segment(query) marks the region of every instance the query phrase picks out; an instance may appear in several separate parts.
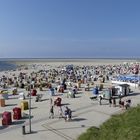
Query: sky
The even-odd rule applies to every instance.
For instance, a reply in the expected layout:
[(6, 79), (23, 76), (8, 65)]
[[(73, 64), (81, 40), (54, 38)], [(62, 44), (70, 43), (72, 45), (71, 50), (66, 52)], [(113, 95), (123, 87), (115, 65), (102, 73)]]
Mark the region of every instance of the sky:
[(0, 0), (0, 58), (140, 58), (140, 0)]

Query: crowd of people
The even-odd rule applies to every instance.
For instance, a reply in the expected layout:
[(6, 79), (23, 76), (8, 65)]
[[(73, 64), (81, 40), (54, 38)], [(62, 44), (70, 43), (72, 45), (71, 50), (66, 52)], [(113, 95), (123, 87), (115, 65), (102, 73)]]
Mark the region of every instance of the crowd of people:
[[(136, 64), (131, 64), (125, 63), (127, 64), (111, 65), (103, 65), (91, 66), (93, 65), (88, 66), (68, 65), (63, 65), (56, 67), (51, 68), (47, 65), (32, 65), (32, 70), (30, 73), (28, 70), (28, 66), (26, 66), (26, 69), (20, 68), (19, 69), (17, 73), (11, 71), (3, 73), (0, 77), (0, 85), (1, 89), (6, 89), (10, 87), (21, 88), (25, 89), (28, 91), (32, 89), (33, 90), (38, 88), (40, 91), (47, 87), (50, 91), (50, 95), (53, 96), (57, 93), (59, 92), (63, 93), (66, 89), (70, 92), (67, 93), (68, 97), (74, 98), (82, 84), (85, 84), (85, 90), (89, 90), (89, 85), (95, 86), (93, 82), (99, 81), (103, 83), (112, 79), (119, 75), (124, 74), (130, 74), (134, 73), (135, 68)], [(63, 117), (67, 122), (67, 120), (71, 120), (72, 114), (72, 113), (71, 109), (67, 106), (65, 107), (65, 111), (62, 110), (60, 98), (59, 99), (59, 104), (57, 101), (53, 101), (50, 106), (50, 114), (49, 118), (54, 118), (54, 106), (57, 106), (59, 109), (59, 118)], [(113, 99), (109, 101), (110, 106), (111, 105), (113, 100), (113, 104), (115, 105), (115, 99)], [(98, 94), (98, 87), (94, 88), (96, 94)], [(123, 106), (123, 104), (120, 100), (120, 106)], [(130, 100), (127, 105), (125, 106), (130, 106)], [(137, 67), (138, 72), (139, 71), (139, 67)]]

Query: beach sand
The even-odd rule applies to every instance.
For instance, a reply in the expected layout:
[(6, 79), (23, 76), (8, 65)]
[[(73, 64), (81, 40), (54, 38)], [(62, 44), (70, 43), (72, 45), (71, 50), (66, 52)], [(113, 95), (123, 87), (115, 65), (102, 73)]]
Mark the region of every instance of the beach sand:
[(38, 64), (46, 64), (56, 66), (62, 65), (66, 65), (70, 64), (83, 66), (84, 65), (90, 65), (88, 66), (95, 65), (109, 65), (122, 64), (128, 62), (126, 63), (130, 63), (137, 62), (137, 60), (133, 59), (10, 59), (9, 62), (13, 63), (19, 66), (20, 65)]
[[(32, 122), (32, 130), (35, 132), (32, 134), (23, 136), (21, 130), (23, 123), (25, 125), (27, 133), (29, 129), (29, 122), (28, 118), (17, 121), (13, 120), (14, 123), (8, 127), (2, 127), (0, 122), (0, 135), (1, 139), (9, 140), (13, 139), (24, 140), (26, 137), (26, 140), (34, 139), (35, 140), (44, 140), (48, 139), (53, 140), (74, 140), (82, 133), (86, 131), (89, 127), (94, 126), (98, 127), (104, 122), (112, 116), (112, 115), (123, 111), (118, 107), (109, 107), (108, 101), (103, 101), (100, 107), (98, 100), (93, 101), (89, 99), (92, 95), (92, 89), (96, 84), (99, 85), (99, 82), (95, 82), (95, 84), (90, 86), (90, 91), (84, 91), (85, 84), (82, 84), (80, 90), (74, 99), (72, 98), (67, 98), (67, 90), (62, 94), (58, 93), (57, 96), (51, 97), (48, 89), (46, 88), (41, 92), (38, 88), (37, 91), (39, 94), (43, 94), (42, 102), (35, 102), (36, 97), (32, 97), (32, 117), (33, 115)], [(63, 65), (63, 66), (71, 64), (78, 66), (105, 65), (109, 65), (122, 64), (125, 62), (135, 62), (135, 60), (121, 60), (99, 59), (79, 59), (81, 60), (75, 59), (63, 60), (57, 59), (45, 60), (47, 59), (42, 60), (38, 59), (37, 60), (11, 60), (10, 62), (17, 64), (20, 67), (15, 71), (0, 72), (0, 76), (5, 75), (9, 77), (14, 74), (18, 76), (20, 72), (26, 73), (30, 73), (34, 71), (38, 71), (41, 69), (49, 68), (53, 69)], [(49, 119), (50, 102), (49, 99), (52, 98), (53, 102), (58, 96), (62, 98), (62, 104), (63, 104), (62, 108), (64, 112), (65, 106), (69, 106), (73, 112), (73, 117), (71, 122), (65, 122), (64, 119), (58, 119), (58, 110), (55, 106), (54, 110), (55, 114), (55, 119)], [(1, 115), (4, 111), (8, 111), (12, 112), (12, 109), (17, 106), (20, 107), (21, 100), (18, 99), (18, 95), (14, 96), (10, 96), (11, 99), (6, 100), (6, 107), (0, 107), (0, 113)], [(136, 97), (131, 96), (132, 101), (132, 105), (135, 106), (140, 102), (140, 94)], [(26, 96), (29, 92), (24, 89), (18, 89), (18, 93), (24, 92)], [(111, 86), (111, 82), (108, 82), (103, 84), (107, 87)], [(26, 110), (22, 113), (28, 114), (30, 110)], [(29, 98), (27, 96), (25, 100), (29, 102)], [(32, 65), (36, 65), (37, 67), (33, 69)], [(132, 89), (138, 92), (140, 91), (137, 89)], [(24, 68), (28, 67), (28, 69)]]

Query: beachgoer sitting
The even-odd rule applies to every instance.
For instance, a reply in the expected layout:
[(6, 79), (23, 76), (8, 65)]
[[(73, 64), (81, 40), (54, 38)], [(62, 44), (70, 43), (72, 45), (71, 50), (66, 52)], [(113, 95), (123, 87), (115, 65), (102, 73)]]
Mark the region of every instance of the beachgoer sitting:
[(129, 108), (131, 104), (131, 100), (129, 99), (130, 100), (126, 100), (125, 104), (125, 108), (128, 109)]

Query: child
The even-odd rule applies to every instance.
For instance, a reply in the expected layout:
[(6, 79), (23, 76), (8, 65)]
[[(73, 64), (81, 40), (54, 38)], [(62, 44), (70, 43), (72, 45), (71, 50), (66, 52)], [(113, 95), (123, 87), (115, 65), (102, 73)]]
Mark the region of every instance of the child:
[(122, 102), (120, 97), (119, 102), (119, 106), (121, 109), (122, 105)]

